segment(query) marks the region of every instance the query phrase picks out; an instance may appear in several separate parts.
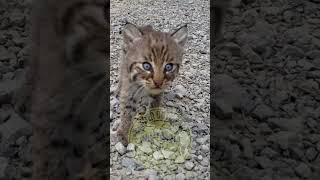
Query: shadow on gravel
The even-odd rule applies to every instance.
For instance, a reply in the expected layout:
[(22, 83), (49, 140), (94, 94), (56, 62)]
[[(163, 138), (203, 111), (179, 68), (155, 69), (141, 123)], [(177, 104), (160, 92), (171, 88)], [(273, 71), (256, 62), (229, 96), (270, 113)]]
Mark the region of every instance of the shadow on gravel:
[(219, 43), (212, 43), (211, 52), (212, 73), (211, 85), (213, 89), (211, 99), (211, 108), (212, 112), (211, 119), (211, 156), (212, 178), (241, 179), (320, 179), (320, 92), (319, 88), (320, 78), (320, 38), (318, 29), (320, 28), (319, 1), (270, 1), (258, 0), (242, 1), (233, 1), (233, 6), (227, 11), (223, 36), (223, 41)]

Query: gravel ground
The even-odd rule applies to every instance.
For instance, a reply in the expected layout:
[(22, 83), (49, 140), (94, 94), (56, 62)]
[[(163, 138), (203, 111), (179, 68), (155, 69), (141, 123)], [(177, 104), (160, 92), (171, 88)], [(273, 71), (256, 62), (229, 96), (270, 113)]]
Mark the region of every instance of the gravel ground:
[(118, 85), (118, 72), (122, 42), (122, 38), (119, 32), (123, 27), (125, 20), (140, 25), (152, 25), (155, 29), (168, 32), (188, 22), (189, 36), (180, 76), (173, 84), (171, 89), (165, 94), (165, 103), (169, 106), (178, 107), (184, 114), (187, 123), (192, 130), (192, 146), (191, 157), (174, 172), (165, 174), (156, 171), (151, 169), (137, 168), (135, 160), (130, 157), (130, 153), (124, 153), (125, 149), (115, 147), (116, 141), (111, 139), (111, 179), (116, 179), (121, 177), (125, 179), (143, 179), (146, 177), (150, 179), (189, 179), (197, 177), (200, 179), (209, 179), (209, 161), (210, 157), (209, 150), (209, 133), (210, 123), (209, 110), (210, 86), (209, 82), (210, 78), (209, 74), (210, 70), (209, 51), (209, 1), (184, 1), (180, 0), (154, 1), (148, 0), (144, 1), (140, 0), (136, 1), (121, 1), (117, 0), (111, 2), (111, 11), (110, 15), (111, 19), (111, 65), (110, 69), (111, 99), (110, 109), (111, 113), (111, 127), (119, 122), (119, 102), (115, 94), (116, 89)]
[(29, 21), (30, 9), (27, 1), (8, 1), (2, 0), (0, 3), (0, 179), (4, 179), (8, 180), (15, 179), (30, 179), (32, 174), (31, 169), (32, 164), (31, 151), (31, 145), (29, 141), (32, 134), (32, 128), (29, 122), (27, 121), (24, 113), (20, 114), (15, 107), (16, 105), (15, 97), (24, 80), (26, 70), (25, 65), (28, 59), (29, 39)]
[(17, 93), (23, 82), (25, 77), (25, 64), (28, 58), (28, 49), (29, 23), (28, 25), (30, 10), (29, 1), (8, 1), (2, 0), (0, 3), (0, 179), (10, 180), (13, 179), (21, 179), (25, 180), (30, 179), (32, 174), (31, 169), (32, 164), (30, 139), (32, 134), (32, 128), (30, 124), (25, 118), (25, 114), (21, 114), (15, 110)]
[(320, 77), (320, 38), (319, 34), (320, 22), (320, 1), (299, 1), (285, 0), (281, 1), (259, 0), (252, 0), (239, 4), (228, 13), (224, 35), (225, 39), (224, 43), (218, 45), (213, 49), (211, 58), (215, 65), (215, 76), (213, 81), (216, 94), (213, 99), (215, 115), (213, 118), (215, 122), (212, 143), (212, 159), (213, 173), (216, 178), (224, 176), (232, 176), (236, 179), (274, 179), (278, 180), (289, 179), (320, 179), (320, 108), (320, 93), (319, 89)]

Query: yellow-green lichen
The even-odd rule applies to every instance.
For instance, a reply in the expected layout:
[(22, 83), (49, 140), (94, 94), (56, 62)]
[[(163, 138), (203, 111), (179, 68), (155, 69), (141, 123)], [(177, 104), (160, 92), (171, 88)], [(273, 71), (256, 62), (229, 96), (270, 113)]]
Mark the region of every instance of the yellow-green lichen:
[(182, 115), (173, 109), (157, 108), (147, 110), (147, 112), (141, 115), (141, 114), (135, 117), (133, 124), (129, 131), (129, 142), (137, 146), (135, 156), (136, 160), (147, 168), (151, 168), (156, 170), (165, 171), (171, 170), (172, 171), (176, 170), (178, 166), (176, 165), (183, 163), (189, 156), (191, 149), (191, 132), (183, 120)]

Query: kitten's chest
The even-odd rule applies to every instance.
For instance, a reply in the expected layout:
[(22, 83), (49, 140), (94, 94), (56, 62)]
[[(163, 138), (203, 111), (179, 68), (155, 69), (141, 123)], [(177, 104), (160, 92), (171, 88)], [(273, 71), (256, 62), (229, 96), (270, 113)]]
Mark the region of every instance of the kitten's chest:
[(121, 91), (122, 95), (122, 99), (125, 101), (121, 101), (127, 105), (131, 106), (138, 110), (140, 108), (144, 109), (150, 106), (150, 104), (154, 99), (142, 85), (134, 83), (129, 83), (125, 89), (124, 87)]

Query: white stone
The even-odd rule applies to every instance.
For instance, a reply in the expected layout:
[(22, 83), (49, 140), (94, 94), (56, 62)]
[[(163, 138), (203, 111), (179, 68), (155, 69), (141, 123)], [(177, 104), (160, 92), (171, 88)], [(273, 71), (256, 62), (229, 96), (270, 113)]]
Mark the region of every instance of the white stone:
[(161, 150), (162, 154), (163, 155), (165, 159), (167, 159), (171, 158), (171, 157), (174, 153), (175, 152), (165, 150)]
[(161, 152), (157, 151), (156, 150), (153, 154), (154, 159), (156, 160), (160, 160), (164, 158), (164, 157)]
[(118, 142), (115, 146), (116, 149), (118, 153), (122, 155), (125, 154), (126, 150), (126, 149), (122, 143), (120, 142)]
[(129, 143), (127, 147), (127, 151), (135, 151), (135, 145), (131, 143)]
[(193, 169), (194, 165), (194, 163), (190, 161), (186, 161), (188, 162), (185, 162), (185, 168), (190, 171), (191, 170)]

